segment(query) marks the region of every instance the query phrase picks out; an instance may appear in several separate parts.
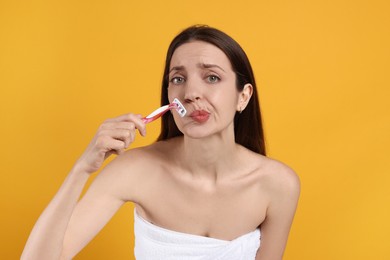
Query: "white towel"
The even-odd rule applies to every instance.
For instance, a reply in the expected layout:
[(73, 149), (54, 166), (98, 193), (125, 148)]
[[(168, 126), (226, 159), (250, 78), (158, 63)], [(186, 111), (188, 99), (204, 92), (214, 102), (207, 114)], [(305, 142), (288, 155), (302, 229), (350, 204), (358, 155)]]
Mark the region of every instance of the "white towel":
[(260, 230), (258, 229), (230, 241), (183, 233), (170, 230), (159, 227), (147, 221), (137, 214), (136, 210), (134, 210), (134, 222), (135, 244), (134, 253), (137, 260), (214, 260), (251, 260), (255, 259), (256, 253), (260, 246)]

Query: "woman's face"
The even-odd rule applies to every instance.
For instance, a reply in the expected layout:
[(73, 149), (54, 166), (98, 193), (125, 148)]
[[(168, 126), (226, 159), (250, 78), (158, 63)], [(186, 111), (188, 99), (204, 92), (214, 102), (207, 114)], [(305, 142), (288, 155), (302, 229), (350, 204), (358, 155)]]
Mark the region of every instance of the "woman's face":
[(240, 93), (236, 87), (236, 76), (232, 69), (231, 63), (225, 54), (217, 47), (211, 44), (200, 41), (194, 41), (182, 45), (175, 50), (170, 63), (168, 94), (169, 101), (172, 102), (174, 98), (178, 98), (187, 109), (187, 113), (185, 117), (181, 118), (176, 112), (172, 112), (178, 129), (185, 135), (194, 138), (200, 138), (227, 131), (234, 132), (233, 121), (236, 111), (240, 109), (239, 104)]

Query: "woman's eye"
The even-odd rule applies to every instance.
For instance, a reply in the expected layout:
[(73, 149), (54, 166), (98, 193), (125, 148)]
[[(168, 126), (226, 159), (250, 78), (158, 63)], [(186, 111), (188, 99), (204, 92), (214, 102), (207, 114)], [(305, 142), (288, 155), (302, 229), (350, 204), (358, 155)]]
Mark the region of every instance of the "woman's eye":
[(220, 78), (218, 76), (214, 75), (211, 75), (207, 77), (207, 81), (210, 83), (215, 83), (220, 81)]
[(181, 84), (185, 82), (185, 79), (182, 77), (173, 77), (170, 81), (171, 83), (176, 84)]

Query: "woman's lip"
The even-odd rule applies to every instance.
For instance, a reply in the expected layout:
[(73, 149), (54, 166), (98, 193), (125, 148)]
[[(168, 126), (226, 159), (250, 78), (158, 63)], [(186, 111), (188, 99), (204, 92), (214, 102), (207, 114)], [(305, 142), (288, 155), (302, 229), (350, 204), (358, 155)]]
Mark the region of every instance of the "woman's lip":
[(194, 111), (189, 115), (193, 120), (198, 122), (201, 123), (206, 122), (209, 118), (210, 113), (209, 115), (209, 113), (203, 110), (196, 110)]

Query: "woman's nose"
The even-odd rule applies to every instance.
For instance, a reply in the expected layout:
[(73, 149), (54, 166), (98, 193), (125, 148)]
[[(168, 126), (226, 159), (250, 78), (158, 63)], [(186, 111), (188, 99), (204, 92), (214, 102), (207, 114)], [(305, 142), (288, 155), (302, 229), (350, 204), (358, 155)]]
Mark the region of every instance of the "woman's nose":
[(201, 99), (202, 94), (201, 93), (200, 84), (195, 82), (187, 81), (187, 83), (185, 87), (184, 100), (188, 103), (196, 101)]

